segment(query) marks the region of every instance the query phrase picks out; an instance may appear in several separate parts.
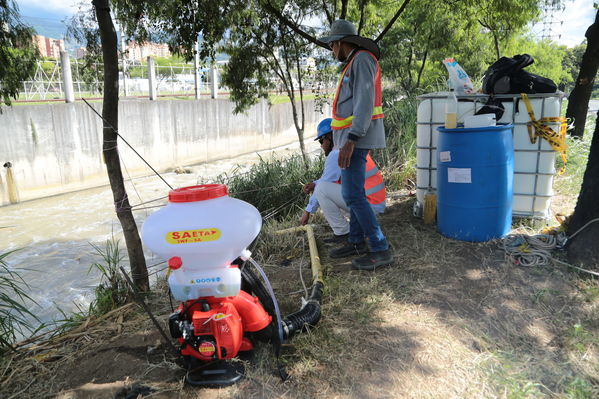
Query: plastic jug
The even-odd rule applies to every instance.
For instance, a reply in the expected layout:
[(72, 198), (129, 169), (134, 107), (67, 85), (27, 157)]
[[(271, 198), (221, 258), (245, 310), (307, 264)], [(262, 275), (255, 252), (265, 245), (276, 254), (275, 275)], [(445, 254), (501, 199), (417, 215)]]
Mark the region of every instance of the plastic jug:
[(241, 275), (238, 267), (231, 267), (230, 263), (241, 255), (258, 234), (261, 227), (261, 216), (257, 209), (250, 204), (228, 196), (228, 190), (224, 184), (209, 184), (175, 189), (170, 192), (168, 205), (148, 217), (142, 228), (142, 238), (145, 245), (160, 257), (168, 261), (171, 272), (168, 281), (175, 300), (185, 301), (205, 296), (223, 297), (236, 295), (240, 291)]

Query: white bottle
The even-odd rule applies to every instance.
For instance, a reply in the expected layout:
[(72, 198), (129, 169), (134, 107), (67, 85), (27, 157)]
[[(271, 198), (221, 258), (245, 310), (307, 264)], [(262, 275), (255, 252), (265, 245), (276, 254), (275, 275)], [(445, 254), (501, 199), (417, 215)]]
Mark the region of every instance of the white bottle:
[(147, 218), (142, 229), (142, 237), (145, 245), (161, 258), (168, 260), (171, 271), (168, 281), (175, 298), (182, 301), (208, 296), (223, 297), (236, 295), (240, 289), (241, 275), (238, 268), (229, 264), (244, 252), (247, 247), (259, 233), (262, 221), (259, 211), (249, 203), (229, 197), (226, 186), (219, 184), (210, 184), (183, 188), (172, 190), (169, 194), (169, 204)]
[(446, 101), (445, 108), (445, 128), (449, 129), (453, 129), (457, 128), (457, 121), (458, 101), (454, 91), (452, 90), (449, 95)]

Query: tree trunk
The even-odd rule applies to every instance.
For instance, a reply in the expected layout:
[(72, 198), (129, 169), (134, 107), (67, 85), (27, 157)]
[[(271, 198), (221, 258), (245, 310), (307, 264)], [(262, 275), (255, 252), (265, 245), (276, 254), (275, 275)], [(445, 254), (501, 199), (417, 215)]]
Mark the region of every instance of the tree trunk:
[[(568, 227), (568, 236), (570, 237), (586, 224), (592, 220), (599, 217), (599, 170), (599, 123), (596, 123), (595, 130), (593, 136), (586, 170), (584, 175), (581, 189), (576, 206)], [(599, 236), (599, 222), (593, 222), (572, 237), (568, 244), (568, 256), (570, 261), (574, 264), (580, 264), (590, 269), (599, 270), (599, 246), (597, 243)]]
[(135, 221), (133, 217), (123, 179), (118, 151), (117, 133), (113, 128), (118, 128), (118, 70), (117, 37), (110, 13), (109, 0), (93, 0), (92, 3), (95, 8), (101, 39), (104, 69), (104, 90), (102, 110), (103, 121), (103, 154), (112, 191), (117, 215), (123, 229), (133, 280), (137, 287), (143, 291), (149, 290), (149, 280), (141, 241)]
[(497, 59), (501, 58), (501, 54), (500, 50), (498, 34), (494, 31), (492, 31), (494, 41), (494, 45)]
[(583, 55), (579, 74), (574, 87), (570, 95), (566, 113), (566, 117), (574, 121), (574, 127), (569, 133), (573, 136), (582, 138), (584, 134), (589, 101), (592, 91), (599, 64), (599, 10), (596, 15), (594, 23), (588, 28), (585, 34), (587, 41), (587, 46)]

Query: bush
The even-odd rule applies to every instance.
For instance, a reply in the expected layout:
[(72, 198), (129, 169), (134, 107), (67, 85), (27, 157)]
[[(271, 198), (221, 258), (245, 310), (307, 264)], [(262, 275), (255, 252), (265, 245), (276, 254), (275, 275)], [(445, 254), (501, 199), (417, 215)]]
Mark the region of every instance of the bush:
[(412, 190), (415, 186), (416, 164), (416, 133), (418, 100), (413, 96), (402, 96), (398, 90), (392, 89), (386, 89), (384, 95), (384, 106), (387, 147), (383, 150), (377, 150), (374, 154), (375, 158), (384, 169), (383, 175), (389, 189), (395, 189), (408, 188)]
[(259, 163), (252, 166), (247, 173), (230, 175), (224, 174), (217, 177), (217, 182), (226, 184), (231, 196), (249, 202), (257, 208), (265, 220), (272, 217), (278, 220), (284, 219), (299, 208), (303, 208), (307, 201), (307, 197), (302, 190), (304, 184), (320, 177), (323, 169), (324, 157), (319, 157), (310, 161), (307, 167), (300, 155), (294, 155), (284, 160), (275, 159), (268, 161), (261, 159)]

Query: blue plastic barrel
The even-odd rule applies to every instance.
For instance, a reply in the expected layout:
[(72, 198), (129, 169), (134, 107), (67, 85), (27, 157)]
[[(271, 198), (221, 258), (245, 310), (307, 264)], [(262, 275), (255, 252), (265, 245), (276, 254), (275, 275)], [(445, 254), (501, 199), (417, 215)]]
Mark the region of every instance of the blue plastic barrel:
[(513, 185), (514, 156), (512, 132), (513, 125), (499, 125), (479, 128), (460, 128), (452, 129), (438, 128), (439, 133), (437, 149), (437, 221), (438, 231), (444, 236), (464, 241), (480, 242), (505, 236), (511, 229)]

